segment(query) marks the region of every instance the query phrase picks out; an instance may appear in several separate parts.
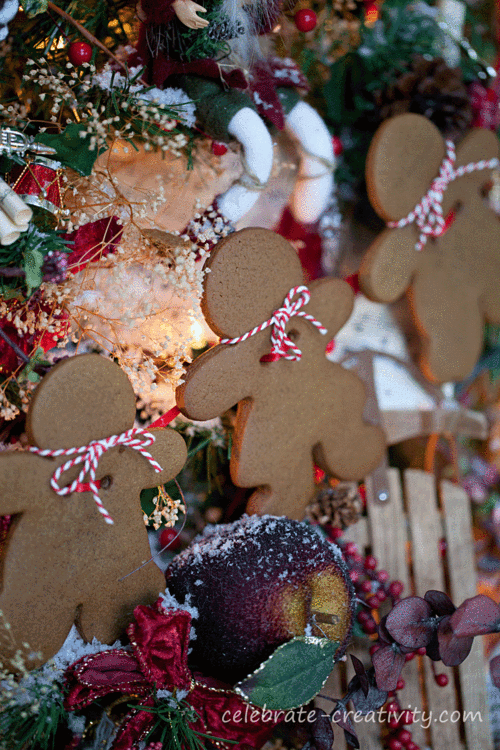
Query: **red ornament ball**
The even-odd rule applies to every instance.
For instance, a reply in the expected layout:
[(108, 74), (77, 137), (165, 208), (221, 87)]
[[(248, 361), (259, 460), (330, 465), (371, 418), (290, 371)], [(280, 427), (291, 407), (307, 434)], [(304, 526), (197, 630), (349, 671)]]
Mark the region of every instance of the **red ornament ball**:
[(449, 684), (449, 679), (447, 675), (443, 673), (435, 675), (435, 680), (436, 684), (440, 687), (445, 687)]
[(222, 156), (227, 153), (228, 149), (228, 147), (223, 143), (219, 141), (213, 141), (211, 146), (212, 152), (215, 156)]
[(74, 42), (70, 44), (68, 51), (68, 56), (69, 60), (73, 65), (78, 66), (91, 60), (93, 51), (91, 45), (86, 42)]
[(312, 31), (316, 27), (317, 23), (317, 17), (315, 12), (309, 9), (303, 8), (305, 9), (298, 10), (294, 17), (294, 21), (296, 26), (299, 31), (306, 32)]

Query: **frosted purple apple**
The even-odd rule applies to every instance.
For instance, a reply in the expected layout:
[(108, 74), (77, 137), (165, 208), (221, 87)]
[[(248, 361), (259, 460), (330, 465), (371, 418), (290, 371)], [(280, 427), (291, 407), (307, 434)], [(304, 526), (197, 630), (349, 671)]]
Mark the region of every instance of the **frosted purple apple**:
[(354, 592), (339, 548), (327, 542), (312, 528), (300, 522), (283, 517), (263, 516), (245, 516), (234, 523), (209, 527), (182, 553), (175, 558), (166, 572), (167, 588), (180, 603), (190, 596), (190, 604), (198, 609), (199, 617), (195, 620), (196, 638), (193, 642), (192, 661), (201, 671), (230, 683), (241, 679), (251, 672), (281, 644), (304, 633), (329, 638), (340, 643), (336, 658), (343, 655), (351, 633), (354, 602)]

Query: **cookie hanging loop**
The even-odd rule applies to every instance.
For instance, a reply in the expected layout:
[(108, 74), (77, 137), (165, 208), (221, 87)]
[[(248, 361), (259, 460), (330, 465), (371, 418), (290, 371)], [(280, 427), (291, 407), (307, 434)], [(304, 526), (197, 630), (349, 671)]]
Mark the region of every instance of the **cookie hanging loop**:
[[(261, 362), (273, 362), (283, 358), (293, 361), (301, 360), (302, 352), (286, 334), (285, 329), (290, 319), (295, 316), (302, 317), (312, 323), (323, 336), (327, 333), (327, 329), (313, 316), (300, 309), (309, 302), (311, 297), (309, 289), (303, 285), (292, 287), (286, 296), (283, 305), (275, 311), (270, 319), (242, 335), (232, 339), (221, 339), (220, 343), (233, 345), (244, 341), (250, 337), (272, 326), (271, 339), (272, 346), (271, 351), (260, 359)], [(297, 300), (292, 301), (296, 295), (299, 295)]]
[[(49, 450), (30, 446), (29, 451), (43, 457), (74, 456), (54, 471), (50, 481), (51, 486), (54, 492), (63, 497), (76, 492), (91, 492), (98, 509), (103, 516), (106, 523), (113, 524), (113, 519), (105, 508), (99, 495), (100, 482), (96, 478), (96, 473), (101, 456), (111, 448), (122, 445), (138, 451), (146, 458), (157, 473), (161, 472), (162, 468), (159, 464), (146, 449), (155, 442), (155, 438), (153, 434), (144, 429), (138, 428), (132, 428), (123, 433), (99, 440), (92, 441), (87, 445), (76, 448)], [(59, 485), (60, 478), (67, 470), (83, 462), (83, 466), (77, 478), (64, 488)], [(90, 480), (87, 484), (84, 480), (87, 474)]]
[(456, 153), (454, 143), (450, 140), (446, 140), (446, 154), (440, 167), (439, 174), (433, 181), (429, 189), (422, 199), (408, 215), (398, 221), (387, 222), (387, 227), (392, 229), (405, 227), (415, 222), (420, 230), (420, 236), (414, 248), (418, 251), (422, 250), (429, 237), (438, 238), (446, 228), (446, 221), (443, 215), (443, 209), (442, 205), (445, 191), (452, 181), (472, 172), (498, 167), (500, 163), (498, 158), (473, 162), (455, 169)]

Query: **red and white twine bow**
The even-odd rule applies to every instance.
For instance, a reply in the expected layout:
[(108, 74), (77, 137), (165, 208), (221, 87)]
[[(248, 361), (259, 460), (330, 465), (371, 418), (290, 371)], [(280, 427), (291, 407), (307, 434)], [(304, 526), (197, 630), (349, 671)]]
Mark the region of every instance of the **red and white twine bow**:
[(443, 209), (442, 204), (445, 190), (452, 181), (472, 172), (498, 167), (500, 162), (497, 158), (470, 163), (455, 169), (456, 155), (455, 147), (452, 141), (446, 140), (446, 154), (441, 165), (438, 176), (434, 179), (428, 191), (414, 209), (404, 218), (398, 221), (393, 221), (386, 224), (390, 228), (401, 228), (415, 222), (419, 228), (421, 233), (415, 247), (419, 251), (423, 249), (429, 237), (439, 237), (444, 231), (446, 227), (446, 220), (443, 216)]
[[(293, 316), (302, 317), (312, 323), (323, 335), (327, 333), (327, 329), (313, 316), (300, 309), (309, 302), (311, 296), (307, 287), (302, 285), (290, 289), (285, 298), (283, 306), (274, 312), (271, 318), (243, 335), (232, 339), (222, 339), (220, 343), (225, 344), (236, 344), (244, 341), (250, 337), (272, 326), (271, 339), (272, 347), (270, 352), (262, 357), (260, 361), (265, 362), (271, 362), (283, 358), (294, 361), (301, 360), (302, 352), (286, 334), (285, 329), (288, 322)], [(298, 299), (292, 302), (294, 295), (299, 295)]]
[[(154, 435), (141, 428), (131, 428), (126, 432), (103, 439), (92, 441), (87, 445), (75, 448), (53, 450), (30, 447), (30, 451), (40, 456), (45, 457), (75, 456), (54, 471), (50, 481), (52, 489), (60, 496), (66, 496), (76, 492), (91, 492), (99, 511), (103, 516), (106, 523), (113, 524), (113, 520), (105, 508), (99, 496), (100, 481), (96, 479), (96, 473), (101, 456), (110, 449), (119, 446), (126, 446), (138, 451), (146, 458), (157, 473), (162, 471), (162, 467), (158, 463), (146, 449), (155, 442)], [(60, 488), (59, 481), (62, 474), (71, 468), (82, 463), (83, 466), (77, 478), (67, 486)], [(90, 480), (87, 484), (83, 483), (88, 473)]]

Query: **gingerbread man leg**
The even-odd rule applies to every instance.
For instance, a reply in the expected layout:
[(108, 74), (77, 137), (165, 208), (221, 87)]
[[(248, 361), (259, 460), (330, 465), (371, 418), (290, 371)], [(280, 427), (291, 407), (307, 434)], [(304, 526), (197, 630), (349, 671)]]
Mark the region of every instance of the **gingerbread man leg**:
[(311, 223), (317, 220), (326, 207), (333, 188), (334, 153), (330, 134), (320, 115), (308, 104), (301, 101), (295, 105), (286, 118), (285, 123), (286, 131), (296, 140), (301, 148), (300, 168), (297, 182), (290, 201), (290, 207), (295, 218), (300, 222)]
[(228, 132), (241, 143), (244, 153), (244, 172), (239, 181), (234, 184), (224, 193), (217, 197), (218, 206), (223, 215), (232, 222), (236, 222), (253, 207), (270, 176), (273, 160), (273, 145), (271, 137), (263, 121), (255, 111), (248, 107), (244, 107), (233, 116), (228, 125)]
[(307, 456), (297, 461), (295, 467), (291, 470), (288, 464), (280, 470), (277, 456), (276, 458), (275, 473), (272, 479), (272, 485), (267, 485), (260, 487), (251, 495), (247, 507), (247, 512), (251, 514), (255, 513), (277, 515), (284, 515), (292, 519), (302, 520), (304, 516), (304, 510), (314, 493), (313, 463), (312, 456)]

